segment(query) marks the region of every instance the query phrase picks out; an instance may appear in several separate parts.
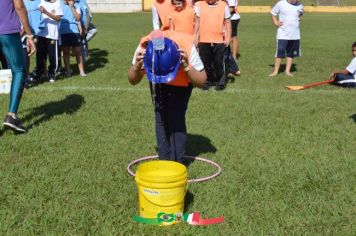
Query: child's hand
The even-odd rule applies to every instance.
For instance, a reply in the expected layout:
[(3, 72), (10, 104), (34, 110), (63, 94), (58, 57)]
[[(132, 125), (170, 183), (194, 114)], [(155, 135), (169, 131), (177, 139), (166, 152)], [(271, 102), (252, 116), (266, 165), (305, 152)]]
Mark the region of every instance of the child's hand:
[(279, 21), (275, 22), (275, 24), (278, 28), (282, 26), (283, 24), (283, 22), (282, 21)]
[(334, 79), (335, 79), (335, 73), (333, 71), (329, 76), (329, 80)]
[(40, 12), (46, 14), (47, 10), (46, 12), (46, 9), (42, 6), (39, 7)]
[(181, 57), (181, 65), (184, 69), (185, 68), (189, 65), (188, 61), (188, 57), (186, 52), (182, 49), (179, 49), (179, 50)]
[(33, 55), (36, 51), (36, 47), (33, 39), (33, 36), (29, 38), (28, 37), (26, 41), (26, 45), (28, 56), (29, 56)]
[(143, 69), (143, 61), (146, 51), (147, 50), (143, 49), (137, 53), (136, 56), (136, 61), (134, 65), (133, 65), (135, 69), (135, 70), (139, 70)]

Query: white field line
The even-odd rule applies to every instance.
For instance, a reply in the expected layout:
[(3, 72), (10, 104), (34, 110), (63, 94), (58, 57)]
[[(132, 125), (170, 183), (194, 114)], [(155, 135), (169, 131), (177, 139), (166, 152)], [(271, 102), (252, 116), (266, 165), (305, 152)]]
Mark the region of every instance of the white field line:
[[(29, 91), (45, 91), (49, 92), (54, 91), (90, 91), (97, 92), (104, 91), (121, 92), (138, 93), (145, 92), (149, 92), (149, 88), (138, 88), (112, 87), (106, 86), (108, 87), (80, 86), (65, 86), (61, 87), (35, 87), (30, 89)], [(205, 91), (194, 89), (193, 92), (202, 93), (212, 93), (210, 92), (219, 93), (231, 93), (235, 94), (239, 93), (243, 94), (244, 93), (250, 94), (255, 93), (255, 94), (274, 93), (280, 93), (282, 92), (294, 94), (297, 93), (301, 93), (307, 90), (296, 91), (290, 91), (286, 88), (282, 87), (281, 88), (271, 89), (256, 88), (256, 89), (232, 88), (228, 88), (223, 91), (217, 92), (212, 88), (210, 91)], [(311, 88), (312, 89), (307, 89), (308, 92), (319, 93), (325, 93), (329, 94), (342, 93), (348, 92), (348, 89), (326, 90), (315, 89)]]

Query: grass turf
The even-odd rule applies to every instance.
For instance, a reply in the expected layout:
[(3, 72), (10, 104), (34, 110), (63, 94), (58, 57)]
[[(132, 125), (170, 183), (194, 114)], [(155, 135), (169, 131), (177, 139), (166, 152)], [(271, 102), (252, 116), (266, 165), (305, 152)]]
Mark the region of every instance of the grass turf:
[[(87, 66), (89, 76), (85, 79), (75, 76), (69, 79), (62, 79), (53, 84), (45, 83), (24, 92), (19, 114), (30, 131), (26, 134), (17, 136), (8, 131), (1, 130), (0, 137), (1, 152), (0, 173), (0, 233), (10, 235), (47, 234), (138, 235), (251, 235), (312, 234), (355, 235), (356, 107), (354, 103), (356, 91), (326, 85), (297, 92), (286, 91), (284, 85), (296, 85), (325, 80), (332, 68), (344, 68), (351, 59), (351, 43), (355, 40), (356, 14), (306, 14), (302, 23), (302, 41), (303, 57), (295, 60), (294, 79), (281, 75), (272, 79), (267, 77), (272, 69), (275, 46), (275, 29), (268, 14), (243, 14), (239, 30), (241, 76), (223, 92), (194, 90), (187, 115), (189, 136), (187, 154), (203, 156), (218, 162), (223, 168), (223, 174), (210, 182), (189, 185), (189, 193), (186, 202), (187, 212), (199, 211), (205, 218), (225, 215), (226, 223), (207, 227), (196, 227), (182, 224), (170, 227), (158, 227), (135, 224), (131, 218), (139, 211), (135, 180), (126, 173), (126, 165), (135, 158), (155, 153), (152, 108), (146, 81), (132, 88), (127, 81), (127, 72), (140, 37), (151, 30), (150, 13), (138, 14), (95, 14), (94, 19), (99, 32), (90, 44), (91, 58)], [(188, 170), (190, 178), (212, 174), (212, 167), (193, 161)], [(0, 95), (1, 111), (5, 115), (9, 95)]]

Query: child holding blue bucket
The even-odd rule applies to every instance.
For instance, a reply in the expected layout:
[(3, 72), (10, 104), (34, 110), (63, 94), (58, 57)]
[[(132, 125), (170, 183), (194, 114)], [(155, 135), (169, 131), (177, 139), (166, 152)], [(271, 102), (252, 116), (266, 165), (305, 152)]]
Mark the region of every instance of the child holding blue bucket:
[(158, 150), (158, 155), (160, 160), (167, 160), (176, 161), (182, 163), (186, 144), (187, 136), (185, 116), (193, 86), (200, 87), (204, 86), (206, 79), (206, 75), (203, 64), (193, 43), (193, 37), (185, 33), (170, 31), (157, 31), (152, 32), (149, 36), (143, 37), (134, 55), (131, 67), (128, 72), (128, 80), (133, 85), (138, 84), (146, 73), (150, 83), (151, 93), (155, 114), (155, 127)]

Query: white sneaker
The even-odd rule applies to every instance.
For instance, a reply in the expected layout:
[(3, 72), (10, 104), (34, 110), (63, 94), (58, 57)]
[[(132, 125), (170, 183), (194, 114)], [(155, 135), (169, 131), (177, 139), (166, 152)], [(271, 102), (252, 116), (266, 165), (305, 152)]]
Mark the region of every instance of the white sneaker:
[(80, 76), (83, 77), (87, 77), (87, 74), (85, 73), (80, 73)]

